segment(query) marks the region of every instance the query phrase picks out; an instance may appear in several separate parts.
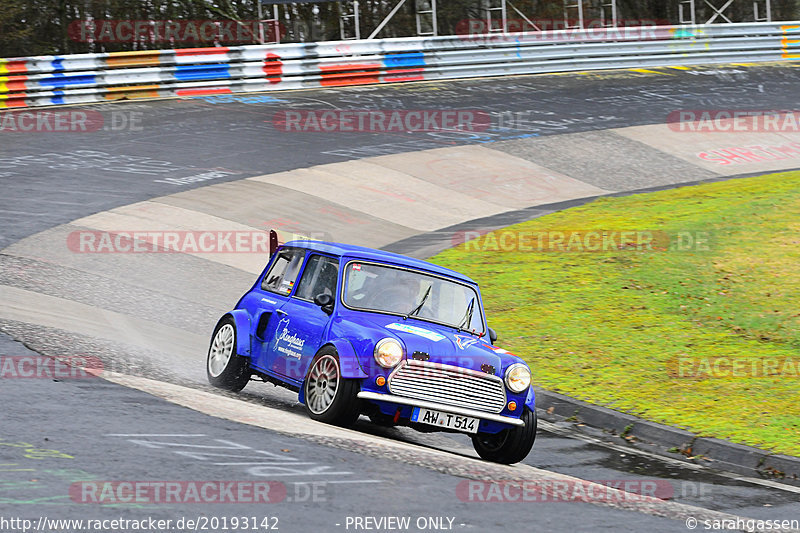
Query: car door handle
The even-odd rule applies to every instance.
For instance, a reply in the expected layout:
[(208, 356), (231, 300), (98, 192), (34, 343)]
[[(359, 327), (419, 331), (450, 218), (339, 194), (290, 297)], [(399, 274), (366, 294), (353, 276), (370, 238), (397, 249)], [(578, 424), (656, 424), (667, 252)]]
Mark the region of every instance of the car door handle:
[(275, 313), (281, 316), (287, 316), (288, 314), (287, 312), (280, 309), (276, 309), (278, 310), (275, 310)]

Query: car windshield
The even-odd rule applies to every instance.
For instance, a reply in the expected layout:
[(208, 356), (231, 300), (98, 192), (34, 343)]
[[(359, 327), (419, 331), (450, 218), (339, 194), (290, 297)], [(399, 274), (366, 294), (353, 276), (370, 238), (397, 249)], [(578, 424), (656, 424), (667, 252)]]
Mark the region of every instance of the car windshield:
[(421, 272), (372, 263), (351, 262), (346, 266), (343, 302), (348, 308), (382, 312), (404, 316), (409, 316), (478, 333), (484, 333), (484, 324), (479, 298), (476, 290), (465, 284)]

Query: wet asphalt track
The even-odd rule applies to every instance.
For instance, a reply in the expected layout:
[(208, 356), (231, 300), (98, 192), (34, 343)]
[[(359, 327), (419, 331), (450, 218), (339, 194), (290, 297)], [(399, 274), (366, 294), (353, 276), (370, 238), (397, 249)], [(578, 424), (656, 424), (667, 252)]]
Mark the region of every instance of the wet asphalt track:
[[(734, 69), (703, 69), (666, 76), (655, 74), (612, 74), (548, 76), (254, 95), (92, 106), (98, 111), (142, 123), (135, 131), (99, 131), (91, 134), (3, 133), (0, 139), (1, 226), (0, 249), (32, 234), (88, 214), (198, 186), (328, 162), (453, 145), (578, 132), (661, 122), (676, 108), (796, 108), (796, 69), (742, 67)], [(583, 503), (488, 504), (460, 501), (455, 490), (461, 479), (434, 465), (416, 465), (327, 446), (203, 415), (136, 391), (97, 380), (76, 381), (6, 380), (0, 387), (4, 411), (0, 437), (6, 443), (28, 443), (73, 457), (27, 459), (15, 446), (0, 446), (0, 515), (51, 518), (223, 516), (252, 515), (254, 506), (167, 504), (138, 507), (101, 507), (71, 501), (68, 490), (73, 482), (89, 480), (138, 480), (275, 479), (285, 482), (289, 501), (258, 507), (258, 516), (278, 516), (281, 531), (344, 531), (346, 516), (393, 515), (454, 517), (454, 529), (466, 531), (535, 530), (560, 531), (626, 530), (687, 531), (682, 521)], [(654, 480), (668, 483), (673, 501), (754, 518), (800, 519), (800, 494), (747, 482), (599, 444), (565, 426), (542, 430), (526, 464), (590, 480)], [(283, 133), (272, 124), (275, 113), (287, 109), (383, 109), (456, 108), (481, 110), (505, 119), (504, 127), (476, 134)], [(293, 455), (309, 469), (286, 476), (267, 469), (257, 475), (229, 458), (212, 461), (174, 452), (197, 446), (205, 446), (220, 446), (219, 439), (255, 450)], [(362, 431), (471, 455), (466, 438), (373, 428), (361, 423)], [(245, 390), (247, 400), (291, 411), (301, 410), (289, 393), (253, 383)], [(48, 347), (63, 346), (78, 339), (50, 338), (43, 331), (36, 349), (48, 354)], [(28, 350), (4, 335), (0, 341), (2, 355), (23, 355)], [(197, 437), (168, 437), (173, 446), (151, 445), (161, 437), (125, 437), (132, 434), (202, 435)], [(216, 172), (214, 180), (182, 185), (164, 181), (201, 175)], [(316, 502), (308, 502), (307, 487), (317, 487)], [(6, 325), (9, 334), (25, 324)], [(508, 124), (508, 114), (524, 119)]]

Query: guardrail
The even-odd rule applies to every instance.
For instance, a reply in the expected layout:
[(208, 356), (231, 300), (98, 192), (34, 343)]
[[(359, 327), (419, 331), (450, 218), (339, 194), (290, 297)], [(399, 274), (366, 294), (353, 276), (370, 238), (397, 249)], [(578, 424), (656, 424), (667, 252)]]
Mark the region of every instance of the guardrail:
[(800, 22), (686, 26), (635, 27), (553, 31), (519, 34), (500, 34), (330, 42), (69, 55), (0, 59), (0, 109), (110, 101), (122, 99), (226, 94), (321, 87), (539, 73), (702, 64), (800, 60)]

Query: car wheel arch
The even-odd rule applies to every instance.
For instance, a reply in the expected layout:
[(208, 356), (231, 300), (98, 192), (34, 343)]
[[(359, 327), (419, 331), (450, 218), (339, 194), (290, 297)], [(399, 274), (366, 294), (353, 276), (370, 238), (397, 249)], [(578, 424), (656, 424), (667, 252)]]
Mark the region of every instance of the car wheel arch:
[[(311, 363), (325, 348), (332, 348), (336, 353), (337, 358), (339, 362), (339, 370), (343, 378), (352, 379), (361, 379), (369, 377), (361, 367), (355, 351), (352, 345), (347, 339), (335, 338), (323, 343), (309, 362), (309, 367), (305, 368), (306, 375)], [(298, 402), (305, 404), (304, 391), (304, 387), (301, 385), (298, 395)], [(307, 378), (307, 376), (303, 376), (303, 384)]]
[(536, 407), (535, 391), (533, 387), (534, 386), (530, 386), (526, 398), (525, 404), (528, 408), (535, 411)]
[(332, 338), (321, 347), (320, 350), (327, 346), (331, 346), (336, 352), (339, 359), (340, 371), (343, 378), (361, 379), (369, 377), (362, 367), (353, 345), (347, 339), (339, 338)]
[(251, 357), (251, 336), (250, 325), (251, 323), (249, 315), (246, 310), (240, 309), (236, 309), (227, 313), (220, 318), (215, 326), (215, 330), (222, 322), (228, 318), (233, 319), (236, 329), (236, 334), (237, 343), (236, 350), (238, 355), (245, 357)]

